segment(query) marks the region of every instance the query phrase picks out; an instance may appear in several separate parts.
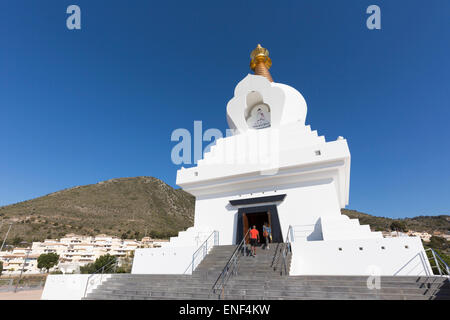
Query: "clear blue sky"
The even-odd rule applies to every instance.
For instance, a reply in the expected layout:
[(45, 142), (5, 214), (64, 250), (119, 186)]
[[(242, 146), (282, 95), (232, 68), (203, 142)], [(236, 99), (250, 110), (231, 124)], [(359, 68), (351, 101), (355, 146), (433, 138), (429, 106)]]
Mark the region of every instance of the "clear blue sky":
[[(232, 98), (234, 87), (249, 71), (249, 54), (258, 42), (269, 49), (273, 63), (271, 71), (274, 80), (294, 87), (302, 93), (308, 104), (307, 124), (331, 141), (342, 135), (348, 140), (352, 158), (349, 208), (381, 216), (399, 217), (450, 213), (450, 0), (415, 1), (347, 0), (269, 1), (198, 1), (2, 0), (0, 8), (0, 205), (6, 205), (44, 195), (61, 189), (119, 177), (156, 176), (174, 187), (177, 167), (171, 163), (170, 152), (175, 143), (170, 141), (171, 132), (178, 127), (193, 130), (193, 120), (202, 120), (204, 128), (227, 129), (225, 113), (227, 101)], [(71, 31), (66, 28), (66, 8), (72, 4), (80, 5), (82, 13), (82, 30)], [(381, 7), (381, 30), (367, 30), (365, 9), (373, 3)]]

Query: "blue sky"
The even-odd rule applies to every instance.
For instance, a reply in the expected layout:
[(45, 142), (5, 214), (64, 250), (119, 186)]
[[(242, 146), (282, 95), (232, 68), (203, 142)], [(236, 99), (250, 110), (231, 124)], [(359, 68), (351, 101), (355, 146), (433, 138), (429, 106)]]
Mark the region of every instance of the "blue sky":
[[(193, 120), (203, 120), (203, 128), (226, 129), (226, 103), (232, 98), (234, 87), (249, 71), (249, 52), (259, 43), (269, 49), (273, 64), (271, 71), (274, 80), (294, 87), (302, 93), (308, 104), (307, 124), (331, 141), (342, 135), (348, 140), (352, 158), (349, 208), (381, 216), (400, 217), (450, 213), (450, 129), (450, 0), (412, 1), (317, 0), (301, 1), (158, 1), (42, 0), (38, 1), (4, 0), (0, 5), (0, 205), (6, 205), (44, 195), (61, 189), (119, 177), (156, 176), (174, 187), (177, 167), (171, 162), (170, 151), (176, 143), (170, 141), (171, 132), (178, 127), (193, 130)], [(66, 28), (66, 8), (73, 3), (81, 7), (82, 30), (71, 31)], [(381, 7), (381, 30), (367, 30), (365, 9), (373, 3)]]

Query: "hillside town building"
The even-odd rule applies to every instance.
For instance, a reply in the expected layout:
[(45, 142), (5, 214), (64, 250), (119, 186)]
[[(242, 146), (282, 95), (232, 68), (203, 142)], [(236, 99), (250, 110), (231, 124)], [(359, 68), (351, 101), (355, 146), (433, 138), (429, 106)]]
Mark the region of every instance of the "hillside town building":
[(413, 236), (421, 238), (423, 241), (428, 242), (429, 242), (432, 235), (427, 232), (417, 232), (412, 230), (408, 230), (407, 235), (409, 236)]
[(141, 240), (122, 239), (115, 237), (102, 234), (95, 236), (81, 236), (73, 234), (67, 234), (64, 238), (58, 239), (47, 239), (42, 242), (33, 242), (30, 248), (15, 248), (11, 251), (4, 251), (0, 252), (0, 259), (3, 263), (3, 275), (18, 275), (24, 267), (24, 274), (37, 274), (41, 273), (37, 266), (37, 259), (41, 254), (54, 253), (59, 254), (59, 264), (50, 271), (58, 270), (64, 273), (75, 273), (79, 272), (80, 267), (95, 262), (96, 259), (103, 255), (109, 254), (118, 258), (123, 258), (130, 257), (137, 248), (147, 248), (160, 246), (166, 240), (156, 240), (146, 237)]

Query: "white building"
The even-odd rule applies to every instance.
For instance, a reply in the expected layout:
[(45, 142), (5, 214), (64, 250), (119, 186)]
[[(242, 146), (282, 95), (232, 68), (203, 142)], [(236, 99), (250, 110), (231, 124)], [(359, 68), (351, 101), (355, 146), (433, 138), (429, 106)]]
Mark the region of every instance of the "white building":
[(19, 275), (23, 269), (23, 274), (38, 274), (39, 270), (37, 267), (37, 259), (39, 256), (39, 254), (33, 253), (31, 248), (16, 248), (11, 251), (0, 251), (0, 260), (3, 264), (3, 268), (2, 275)]
[(419, 232), (411, 230), (409, 230), (407, 234), (410, 236), (413, 236), (420, 237), (423, 241), (428, 242), (429, 242), (432, 235), (427, 232)]
[(381, 275), (423, 275), (432, 273), (419, 237), (401, 237), (383, 238), (381, 232), (372, 232), (368, 225), (360, 225), (358, 219), (350, 219), (339, 211), (349, 203), (351, 157), (346, 138), (339, 137), (335, 140), (328, 141), (305, 123), (307, 112), (307, 104), (300, 92), (285, 84), (273, 82), (268, 70), (271, 64), (267, 50), (258, 46), (252, 53), (252, 67), (256, 75), (249, 74), (237, 84), (234, 93), (226, 108), (229, 127), (234, 134), (218, 140), (196, 167), (182, 168), (177, 172), (177, 184), (196, 197), (194, 226), (180, 233), (161, 248), (137, 249), (135, 254), (132, 273), (178, 274), (190, 271), (189, 267), (194, 252), (213, 231), (219, 231), (219, 245), (239, 244), (251, 224), (260, 227), (267, 221), (272, 228), (274, 242), (292, 241), (292, 260), (290, 275), (367, 275), (375, 272)]
[[(96, 259), (103, 255), (109, 254), (121, 258), (129, 257), (139, 247), (152, 247), (155, 241), (147, 237), (144, 242), (128, 239), (122, 239), (106, 235), (100, 235), (93, 237), (69, 234), (60, 239), (47, 239), (42, 242), (33, 242), (31, 247), (26, 249), (22, 248), (15, 248), (12, 252), (8, 251), (4, 251), (0, 252), (0, 259), (3, 263), (3, 275), (19, 275), (25, 262), (24, 274), (38, 274), (41, 272), (37, 266), (37, 259), (41, 254), (54, 253), (59, 255), (59, 265), (55, 267), (50, 271), (60, 270), (64, 273), (75, 273), (79, 272), (81, 266), (95, 262)], [(28, 259), (26, 255), (28, 250)]]

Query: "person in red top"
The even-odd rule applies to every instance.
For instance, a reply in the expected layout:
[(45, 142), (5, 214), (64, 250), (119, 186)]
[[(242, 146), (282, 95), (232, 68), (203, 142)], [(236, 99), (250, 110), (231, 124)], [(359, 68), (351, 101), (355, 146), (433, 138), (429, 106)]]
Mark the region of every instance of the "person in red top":
[(250, 236), (251, 252), (254, 258), (256, 255), (256, 246), (260, 239), (259, 232), (256, 228), (255, 224), (250, 231)]

